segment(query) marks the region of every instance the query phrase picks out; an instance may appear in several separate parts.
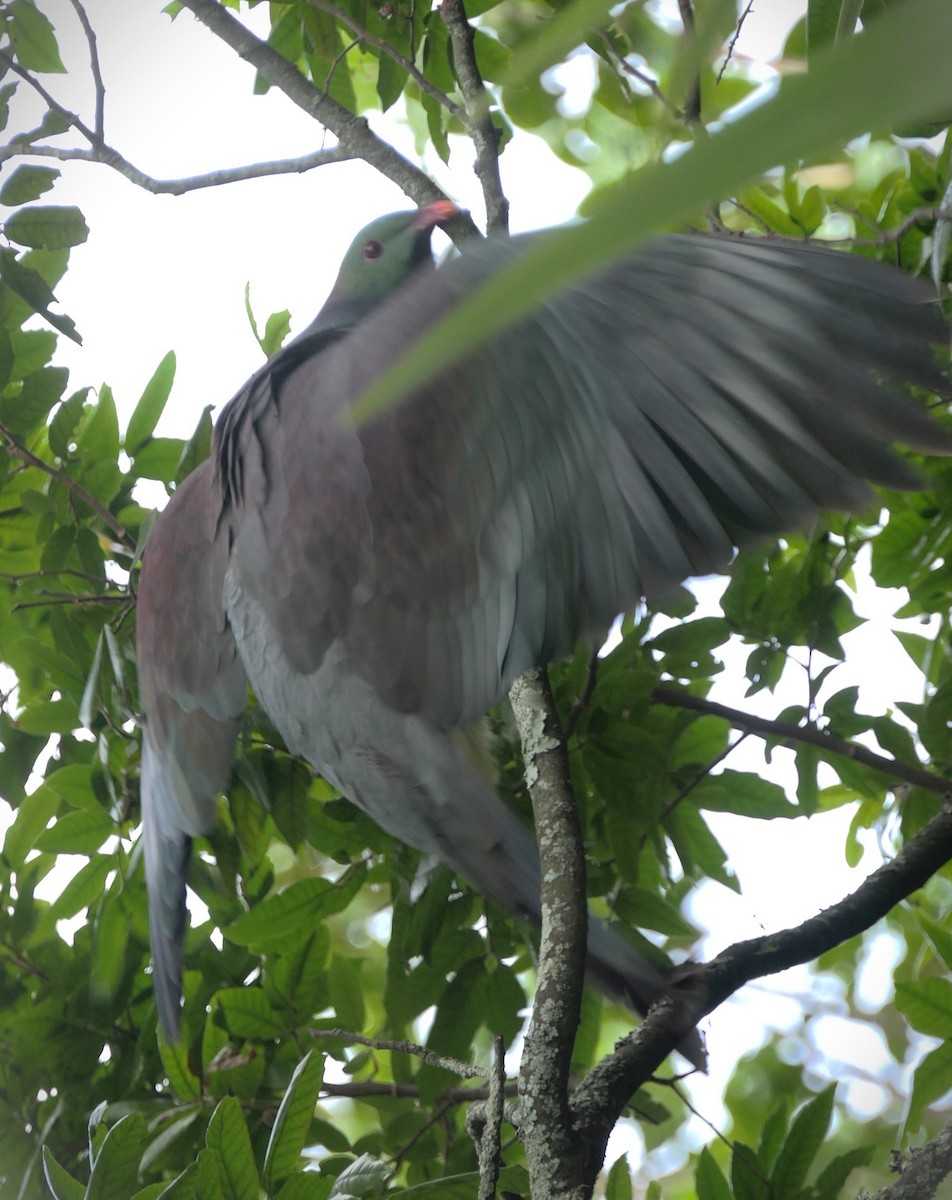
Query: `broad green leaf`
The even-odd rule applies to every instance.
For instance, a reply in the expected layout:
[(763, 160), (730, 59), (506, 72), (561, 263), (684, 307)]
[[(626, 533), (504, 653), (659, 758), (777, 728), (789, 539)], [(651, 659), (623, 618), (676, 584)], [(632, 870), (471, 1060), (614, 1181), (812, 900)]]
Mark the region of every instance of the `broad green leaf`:
[(370, 387), (354, 404), (355, 419), (363, 421), (425, 378), (429, 378), (532, 310), (547, 298), (631, 250), (653, 230), (689, 216), (770, 167), (824, 152), (871, 128), (935, 114), (952, 100), (952, 87), (946, 50), (952, 39), (952, 7), (944, 0), (910, 0), (878, 19), (864, 34), (817, 58), (808, 76), (786, 76), (774, 98), (711, 136), (700, 140), (674, 161), (647, 167), (617, 186), (587, 223), (570, 225), (540, 237), (530, 250), (432, 327), (383, 378)]
[(4, 222), (4, 231), (11, 241), (23, 246), (53, 249), (76, 246), (88, 240), (89, 231), (81, 212), (77, 207), (49, 206), (36, 206), (21, 209)]
[(99, 1003), (108, 1002), (116, 996), (124, 974), (126, 949), (129, 936), (128, 916), (120, 905), (118, 897), (106, 896), (100, 908), (93, 930), (93, 955), (90, 967), (90, 991), (94, 1000)]
[(627, 1155), (623, 1154), (611, 1166), (606, 1177), (604, 1194), (606, 1200), (632, 1200), (633, 1194), (631, 1177), (627, 1160)]
[(328, 1177), (312, 1172), (294, 1174), (288, 1178), (275, 1196), (275, 1200), (327, 1200), (333, 1181)]
[(11, 207), (32, 202), (52, 188), (60, 173), (58, 169), (23, 164), (17, 167), (0, 190), (0, 203)]
[(875, 1147), (868, 1145), (853, 1148), (833, 1159), (823, 1170), (818, 1177), (813, 1189), (814, 1200), (839, 1200), (849, 1177), (853, 1170), (867, 1166), (875, 1154)]
[(925, 978), (915, 983), (899, 982), (896, 986), (896, 1006), (907, 1018), (914, 1029), (921, 1033), (945, 1039), (952, 1039), (952, 983), (943, 978)]
[(83, 727), (89, 729), (92, 723), (99, 691), (99, 677), (101, 668), (103, 648), (103, 635), (101, 630), (96, 646), (91, 667), (86, 682), (79, 708), (79, 720)]
[[(159, 1196), (159, 1200), (196, 1200), (197, 1195), (196, 1186), (199, 1168), (196, 1161), (188, 1165), (182, 1173), (166, 1186)], [(205, 1195), (202, 1200), (212, 1200), (212, 1197)], [(207, 1150), (200, 1153), (207, 1153)]]
[(51, 854), (91, 854), (98, 850), (105, 840), (116, 832), (116, 827), (110, 817), (103, 809), (71, 812), (59, 817), (53, 826), (40, 834), (35, 843), (37, 849)]
[(302, 929), (345, 909), (362, 884), (364, 877), (363, 871), (351, 870), (336, 884), (320, 878), (310, 878), (298, 881), (283, 891), (269, 897), (249, 912), (239, 917), (222, 931), (229, 940), (242, 945), (269, 946), (277, 944), (301, 933)]
[(246, 1121), (239, 1101), (233, 1097), (226, 1097), (218, 1105), (212, 1115), (206, 1135), (206, 1147), (218, 1155), (222, 1192), (226, 1200), (258, 1200), (259, 1190), (257, 1173)]
[(532, 84), (549, 68), (562, 60), (585, 40), (587, 36), (607, 23), (610, 11), (614, 6), (611, 0), (577, 0), (554, 10), (540, 29), (515, 48), (499, 82), (502, 87), (517, 88)]
[(84, 408), (89, 389), (85, 388), (74, 393), (58, 407), (49, 424), (48, 435), (50, 447), (57, 456), (64, 460), (70, 453), (70, 445), (75, 431), (83, 415)]
[(6, 7), (7, 30), (17, 60), (24, 69), (44, 73), (65, 73), (65, 68), (60, 57), (52, 24), (46, 16), (38, 10), (32, 0), (13, 0)]
[(101, 897), (108, 874), (116, 867), (112, 857), (107, 855), (97, 855), (88, 861), (66, 885), (52, 904), (51, 911), (56, 920), (71, 918), (82, 909), (90, 906)]
[(810, 56), (812, 61), (817, 52), (832, 46), (835, 42), (841, 7), (845, 0), (809, 0), (807, 11), (807, 43)]
[(295, 1069), (281, 1102), (272, 1127), (265, 1156), (263, 1177), (265, 1186), (269, 1192), (299, 1167), (315, 1107), (319, 1088), (323, 1077), (324, 1061), (320, 1053), (311, 1050), (301, 1061)]
[(373, 1156), (365, 1153), (360, 1156), (340, 1173), (333, 1185), (329, 1194), (331, 1198), (348, 1196), (359, 1197), (371, 1197), (383, 1194), (386, 1180), (390, 1172), (390, 1168), (387, 1163), (380, 1161)]
[(261, 989), (249, 986), (222, 989), (215, 993), (211, 1002), (220, 1008), (230, 1031), (237, 1037), (253, 1040), (268, 1039), (285, 1032), (286, 1022), (271, 1007)]
[(794, 1118), (789, 1132), (781, 1148), (770, 1177), (772, 1187), (779, 1195), (793, 1195), (804, 1185), (808, 1173), (825, 1140), (831, 1119), (835, 1092), (835, 1083), (803, 1105)]
[(145, 1119), (140, 1113), (130, 1113), (119, 1120), (108, 1132), (101, 1146), (92, 1171), (85, 1200), (120, 1200), (136, 1191), (139, 1165), (147, 1133)]
[(152, 434), (169, 398), (176, 368), (176, 357), (173, 351), (169, 351), (162, 359), (145, 388), (129, 420), (124, 442), (124, 448), (131, 457), (135, 457)]
[(18, 867), (24, 863), (27, 855), (34, 847), (36, 842), (60, 807), (60, 799), (50, 791), (40, 788), (24, 799), (18, 808), (14, 822), (7, 830), (2, 843), (3, 854), (14, 867)]
[(85, 1186), (75, 1179), (61, 1166), (53, 1155), (48, 1146), (42, 1147), (44, 1175), (48, 1186), (55, 1200), (85, 1200), (86, 1192)]
[(173, 1043), (167, 1042), (161, 1032), (158, 1035), (159, 1052), (165, 1074), (175, 1095), (185, 1102), (200, 1100), (202, 1094), (201, 1080), (192, 1072), (189, 1061), (188, 1048), (183, 1037)]
[(922, 913), (918, 913), (919, 922), (939, 957), (948, 969), (952, 972), (952, 932)]
[(952, 1042), (948, 1040), (934, 1050), (927, 1054), (916, 1070), (914, 1077), (908, 1119), (910, 1127), (917, 1124), (924, 1109), (952, 1089)]
[(703, 1147), (698, 1158), (695, 1177), (695, 1185), (697, 1192), (697, 1200), (732, 1200), (731, 1190), (724, 1176), (707, 1147)]
[(731, 1157), (731, 1172), (730, 1181), (735, 1200), (771, 1200), (766, 1170), (753, 1149), (740, 1142), (734, 1142)]

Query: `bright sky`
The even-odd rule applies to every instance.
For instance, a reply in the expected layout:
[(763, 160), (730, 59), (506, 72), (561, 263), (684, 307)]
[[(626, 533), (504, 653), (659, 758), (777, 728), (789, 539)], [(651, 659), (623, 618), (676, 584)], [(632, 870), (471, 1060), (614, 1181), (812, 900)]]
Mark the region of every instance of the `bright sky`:
[[(91, 229), (89, 242), (75, 250), (58, 298), (85, 338), (81, 350), (62, 340), (62, 361), (72, 369), (72, 387), (109, 381), (122, 413), (128, 414), (162, 356), (172, 348), (178, 356), (177, 382), (160, 433), (187, 435), (205, 404), (222, 405), (261, 362), (243, 310), (246, 282), (260, 323), (273, 311), (289, 307), (297, 331), (311, 319), (333, 279), (341, 252), (359, 227), (382, 212), (411, 206), (399, 190), (362, 163), (208, 189), (179, 198), (150, 196), (104, 167), (69, 163), (48, 202), (80, 205)], [(98, 39), (106, 84), (106, 140), (142, 169), (158, 177), (174, 177), (314, 151), (322, 145), (322, 130), (277, 92), (252, 96), (253, 71), (184, 12), (173, 22), (153, 4), (86, 0)], [(745, 889), (740, 899), (713, 885), (702, 889), (695, 917), (713, 933), (700, 951), (705, 957), (733, 941), (797, 922), (852, 890), (881, 859), (874, 849), (857, 871), (846, 870), (841, 850), (848, 813), (808, 821), (768, 823), (750, 840), (745, 822), (722, 818), (716, 823)], [(709, 1118), (719, 1120), (719, 1090), (740, 1054), (761, 1041), (763, 1025), (788, 1028), (798, 1020), (799, 1006), (788, 998), (813, 986), (804, 970), (744, 991), (714, 1017), (709, 1035), (713, 1084), (693, 1089)], [(588, 187), (584, 175), (561, 165), (539, 139), (520, 134), (501, 159), (515, 230), (556, 224), (573, 216)], [(879, 712), (897, 698), (916, 698), (917, 675), (887, 633), (889, 616), (902, 597), (869, 597), (882, 616), (880, 625), (847, 636), (852, 661), (834, 673), (834, 690), (860, 682), (866, 709)], [(39, 0), (57, 30), (64, 59), (76, 76), (45, 78), (59, 101), (91, 120), (92, 90), (81, 70), (87, 50), (68, 0)], [(805, 8), (805, 0), (762, 0), (748, 17), (736, 53), (765, 63), (775, 56), (789, 27)], [(886, 1057), (863, 1030), (847, 1032), (819, 1021), (817, 1039), (832, 1038), (836, 1059), (872, 1070)], [(803, 700), (803, 684), (792, 680), (782, 695), (743, 701), (741, 655), (716, 698), (773, 715), (786, 704)], [(483, 214), (465, 151), (456, 151), (449, 172), (436, 160), (426, 163), (455, 200)], [(883, 1096), (875, 1085), (856, 1084), (850, 1096), (860, 1111), (875, 1113)], [(371, 122), (411, 158), (415, 154), (408, 130), (371, 116)], [(764, 772), (790, 785), (790, 758), (780, 751)], [(241, 16), (259, 32), (267, 31), (267, 5)], [(759, 759), (753, 743), (729, 763), (740, 767)], [(702, 598), (718, 594), (718, 584), (701, 585)], [(883, 975), (871, 974), (870, 990), (882, 989)], [(23, 111), (21, 128), (31, 125), (36, 112)], [(834, 1014), (842, 1005), (834, 994), (829, 1001)]]

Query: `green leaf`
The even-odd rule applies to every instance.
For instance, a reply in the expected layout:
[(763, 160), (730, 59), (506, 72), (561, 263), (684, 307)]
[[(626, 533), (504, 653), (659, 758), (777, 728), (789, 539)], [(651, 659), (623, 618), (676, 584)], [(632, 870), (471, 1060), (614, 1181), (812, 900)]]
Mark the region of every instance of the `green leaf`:
[(868, 1165), (875, 1153), (875, 1146), (868, 1145), (854, 1148), (832, 1160), (819, 1175), (813, 1187), (813, 1200), (838, 1200), (852, 1171)]
[(173, 1043), (168, 1043), (160, 1032), (158, 1038), (159, 1053), (164, 1071), (169, 1081), (170, 1086), (175, 1095), (187, 1102), (201, 1100), (202, 1092), (201, 1080), (191, 1071), (187, 1046), (184, 1037)]
[(98, 811), (79, 811), (68, 813), (57, 819), (54, 825), (37, 838), (36, 848), (47, 853), (58, 854), (91, 854), (98, 850), (104, 841), (116, 832), (116, 827), (107, 813), (100, 808)]
[(46, 1144), (42, 1149), (44, 1174), (49, 1188), (55, 1200), (85, 1200), (86, 1191), (85, 1186), (71, 1176), (57, 1161)]
[(220, 1179), (225, 1200), (258, 1200), (258, 1178), (246, 1122), (240, 1103), (235, 1097), (226, 1097), (217, 1106), (211, 1117), (206, 1135), (206, 1147), (217, 1154)]
[(56, 180), (60, 175), (60, 171), (52, 168), (24, 164), (17, 167), (13, 173), (0, 190), (0, 204), (13, 207), (32, 202), (52, 188)]
[(75, 916), (81, 909), (88, 907), (101, 897), (107, 876), (114, 869), (115, 863), (109, 855), (97, 855), (83, 866), (61, 891), (51, 906), (51, 914), (56, 921)]
[(299, 936), (302, 930), (346, 908), (363, 883), (365, 872), (352, 869), (336, 884), (320, 878), (309, 878), (296, 882), (285, 890), (269, 897), (256, 906), (252, 911), (239, 917), (223, 930), (224, 935), (231, 941), (241, 945), (265, 947), (278, 944), (292, 937)]
[(778, 1156), (770, 1177), (772, 1189), (779, 1195), (794, 1195), (804, 1184), (809, 1170), (824, 1143), (831, 1119), (836, 1085), (832, 1084), (803, 1106), (796, 1115)]
[(633, 1195), (632, 1182), (627, 1160), (627, 1155), (623, 1154), (612, 1164), (605, 1181), (605, 1200), (632, 1200)]
[(302, 1151), (305, 1146), (323, 1075), (324, 1057), (312, 1049), (297, 1065), (280, 1104), (270, 1135), (264, 1161), (264, 1185), (271, 1193), (277, 1185), (299, 1168)]
[(121, 1118), (110, 1130), (102, 1143), (91, 1174), (85, 1200), (119, 1200), (132, 1194), (137, 1188), (138, 1171), (147, 1131), (145, 1119), (140, 1113), (131, 1113)]
[(43, 247), (51, 250), (76, 246), (87, 240), (89, 232), (81, 211), (73, 206), (36, 206), (21, 209), (4, 222), (4, 231), (11, 241), (27, 247)]
[(731, 1157), (731, 1185), (735, 1200), (770, 1200), (767, 1172), (753, 1149), (741, 1142), (734, 1142)]
[[(607, 23), (609, 11), (614, 7), (612, 0), (576, 0), (557, 9), (539, 30), (515, 49), (499, 81), (501, 86), (515, 88), (530, 85), (548, 69), (565, 58), (582, 43), (590, 33), (603, 27)], [(466, 12), (471, 15), (469, 5)]]
[(276, 1196), (274, 1200), (327, 1200), (333, 1182), (329, 1177), (320, 1175), (312, 1172), (294, 1174), (287, 1179)]
[(10, 37), (17, 61), (25, 70), (46, 73), (65, 73), (65, 68), (60, 58), (52, 24), (46, 16), (39, 11), (31, 0), (13, 0), (5, 8), (6, 30)]
[(952, 971), (952, 932), (922, 913), (918, 913), (918, 919), (920, 924), (939, 957), (948, 969)]
[(807, 43), (811, 61), (816, 52), (833, 45), (835, 40), (840, 11), (843, 0), (809, 0), (807, 12)]
[(75, 431), (83, 415), (86, 398), (89, 392), (87, 387), (74, 393), (58, 407), (49, 424), (48, 437), (51, 449), (60, 459), (66, 459), (70, 453), (70, 445)]
[(145, 388), (130, 418), (125, 437), (124, 448), (131, 457), (135, 457), (152, 434), (165, 407), (169, 397), (176, 369), (176, 358), (173, 351), (169, 351), (162, 359)]
[(611, 191), (589, 222), (567, 226), (539, 237), (530, 250), (430, 328), (389, 372), (358, 399), (352, 411), (362, 421), (525, 315), (550, 296), (629, 251), (657, 227), (688, 218), (745, 181), (771, 167), (824, 152), (871, 128), (932, 115), (949, 101), (948, 45), (952, 42), (952, 7), (944, 0), (910, 0), (878, 19), (862, 38), (854, 38), (812, 63), (809, 76), (785, 76), (775, 98), (700, 141), (671, 162), (645, 167)]
[(732, 1200), (731, 1191), (725, 1177), (707, 1147), (703, 1147), (699, 1156), (695, 1176), (695, 1185), (697, 1193), (697, 1200)]
[(952, 1041), (947, 1041), (925, 1056), (915, 1073), (908, 1119), (910, 1126), (917, 1125), (923, 1109), (952, 1089)]
[(129, 934), (128, 917), (121, 907), (116, 897), (107, 897), (101, 906), (93, 929), (93, 954), (90, 966), (90, 991), (94, 1001), (101, 1003), (111, 1001), (116, 995), (125, 972), (125, 957)]
[(34, 848), (36, 842), (60, 807), (60, 800), (56, 795), (40, 788), (22, 801), (19, 807), (13, 824), (7, 831), (3, 839), (2, 848), (4, 858), (17, 869), (25, 862), (27, 854)]
[(261, 989), (249, 986), (221, 989), (214, 994), (212, 1003), (220, 1008), (228, 1028), (236, 1037), (253, 1040), (263, 1040), (272, 1038), (284, 1032), (286, 1023), (273, 1009)]
[(390, 1169), (387, 1163), (380, 1161), (373, 1156), (365, 1153), (361, 1155), (341, 1172), (334, 1183), (329, 1194), (331, 1198), (338, 1197), (370, 1197), (383, 1194)]
[(916, 983), (900, 982), (896, 984), (896, 1006), (907, 1018), (914, 1029), (921, 1033), (945, 1039), (952, 1039), (952, 983), (943, 978), (924, 978)]

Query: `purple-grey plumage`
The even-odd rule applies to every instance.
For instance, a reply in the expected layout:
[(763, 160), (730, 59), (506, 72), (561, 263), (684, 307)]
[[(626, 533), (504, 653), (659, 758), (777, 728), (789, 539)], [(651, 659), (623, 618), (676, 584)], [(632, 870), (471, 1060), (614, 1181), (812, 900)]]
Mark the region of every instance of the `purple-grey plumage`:
[[(938, 384), (930, 347), (944, 332), (918, 283), (873, 261), (765, 240), (669, 236), (658, 240), (564, 293), (359, 428), (349, 419), (352, 403), (431, 325), (521, 252), (528, 239), (483, 242), (437, 271), (420, 271), (431, 228), (450, 212), (431, 208), (377, 222), (354, 241), (333, 294), (313, 325), (272, 359), (227, 406), (218, 425), (212, 458), (176, 492), (148, 543), (140, 584), (139, 649), (144, 717), (143, 803), (157, 1001), (166, 1033), (177, 1030), (187, 840), (210, 827), (216, 793), (225, 788), (247, 679), (289, 745), (392, 834), (446, 862), (500, 905), (538, 915), (538, 866), (532, 839), (489, 784), (457, 754), (447, 732), (477, 720), (521, 671), (569, 652), (580, 637), (603, 633), (619, 610), (728, 563), (734, 546), (806, 522), (819, 507), (857, 507), (870, 498), (867, 481), (914, 488), (918, 477), (889, 448), (896, 441), (936, 454), (952, 452), (952, 439), (888, 381)], [(662, 975), (611, 932), (596, 926), (589, 943), (594, 973), (642, 1010), (665, 990)]]

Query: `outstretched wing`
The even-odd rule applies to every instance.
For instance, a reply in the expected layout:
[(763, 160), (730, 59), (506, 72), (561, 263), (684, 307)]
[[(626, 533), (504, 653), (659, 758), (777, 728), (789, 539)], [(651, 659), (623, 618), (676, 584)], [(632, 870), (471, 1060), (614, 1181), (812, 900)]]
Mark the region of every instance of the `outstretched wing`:
[(434, 274), (410, 282), (347, 337), (287, 373), (244, 437), (248, 487), (236, 550), (243, 586), (258, 599), (295, 670), (314, 671), (335, 639), (342, 639), (349, 662), (393, 707), (424, 714), (445, 728), (474, 720), (523, 669), (569, 651), (581, 633), (600, 631), (641, 595), (658, 595), (687, 577), (724, 567), (737, 543), (803, 523), (820, 507), (856, 507), (871, 496), (866, 482), (915, 487), (916, 474), (889, 450), (895, 441), (938, 454), (952, 452), (952, 440), (913, 403), (890, 389), (889, 379), (935, 386), (931, 347), (944, 330), (918, 283), (878, 263), (843, 254), (767, 241), (674, 236), (661, 239), (555, 299), (358, 430), (348, 421), (348, 407), (439, 317), (520, 252), (526, 240), (482, 244)]
[(147, 543), (139, 585), (137, 632), (140, 695), (144, 712), (141, 793), (155, 993), (162, 1027), (169, 1038), (178, 1033), (182, 949), (186, 920), (185, 896), (186, 872), (192, 837), (210, 832), (215, 820), (215, 798), (227, 785), (247, 693), (246, 678), (223, 610), (222, 589), (227, 560), (227, 539), (215, 529), (220, 508), (211, 462), (204, 463), (178, 488)]

